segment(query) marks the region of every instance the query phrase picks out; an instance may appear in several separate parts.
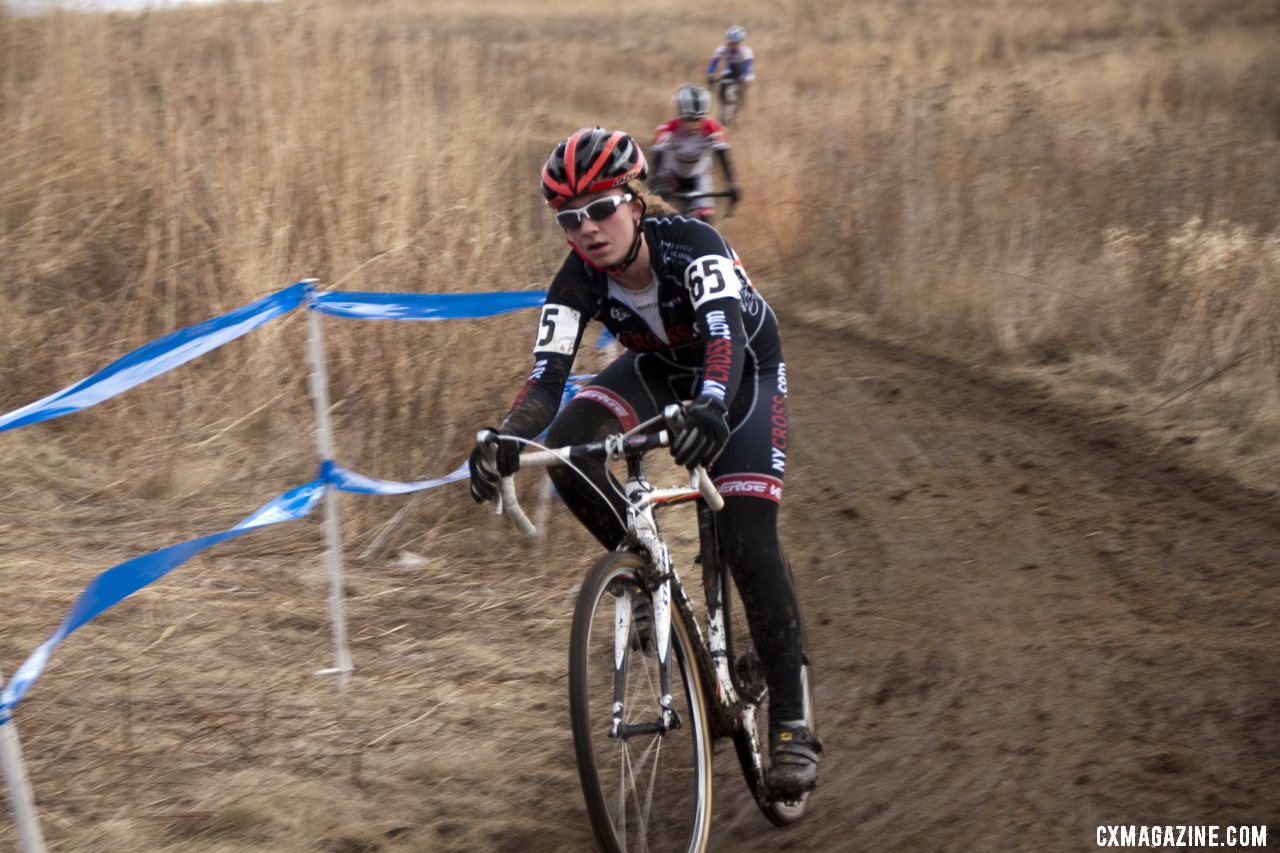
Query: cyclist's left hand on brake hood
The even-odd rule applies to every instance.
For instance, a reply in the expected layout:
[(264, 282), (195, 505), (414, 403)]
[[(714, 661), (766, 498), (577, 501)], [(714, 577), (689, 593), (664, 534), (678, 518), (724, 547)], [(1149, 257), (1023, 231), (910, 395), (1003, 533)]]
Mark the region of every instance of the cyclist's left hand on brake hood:
[(689, 468), (698, 465), (708, 466), (720, 454), (729, 439), (729, 428), (726, 408), (720, 400), (709, 395), (702, 395), (685, 410), (683, 424), (671, 446), (674, 459), (677, 464)]
[(485, 451), (478, 445), (469, 458), (468, 463), (470, 475), (470, 489), (473, 500), (480, 503), (496, 498), (498, 476), (511, 476), (519, 467), (520, 446), (518, 441), (503, 439), (514, 434), (506, 430), (493, 430), (499, 437), (496, 450), (497, 472), (492, 471), (485, 459)]

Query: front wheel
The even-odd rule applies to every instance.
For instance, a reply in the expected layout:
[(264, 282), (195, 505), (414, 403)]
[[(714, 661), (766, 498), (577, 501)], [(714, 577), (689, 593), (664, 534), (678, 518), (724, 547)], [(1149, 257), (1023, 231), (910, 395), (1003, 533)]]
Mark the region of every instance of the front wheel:
[[(660, 704), (662, 673), (652, 629), (652, 600), (642, 581), (645, 559), (631, 552), (615, 552), (605, 555), (587, 574), (576, 604), (570, 638), (570, 713), (580, 780), (592, 826), (601, 849), (613, 853), (640, 853), (644, 851), (704, 851), (709, 837), (711, 814), (711, 736), (689, 628), (677, 610), (672, 608), (670, 650), (668, 654), (673, 715), (664, 723)], [(614, 702), (621, 703), (621, 726), (615, 731)]]

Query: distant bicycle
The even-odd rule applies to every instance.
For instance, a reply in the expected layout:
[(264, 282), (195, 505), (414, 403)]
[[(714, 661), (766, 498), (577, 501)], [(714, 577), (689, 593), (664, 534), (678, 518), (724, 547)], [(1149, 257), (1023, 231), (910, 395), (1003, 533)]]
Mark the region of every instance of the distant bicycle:
[[(612, 853), (651, 851), (704, 852), (709, 841), (712, 806), (712, 739), (732, 737), (746, 783), (762, 813), (780, 827), (802, 818), (809, 794), (790, 800), (771, 799), (766, 786), (762, 721), (767, 720), (768, 692), (758, 656), (745, 629), (745, 613), (722, 555), (715, 514), (724, 502), (703, 468), (693, 469), (690, 487), (654, 488), (645, 477), (644, 457), (651, 450), (667, 447), (685, 412), (673, 403), (657, 417), (629, 431), (586, 444), (523, 453), (520, 467), (574, 466), (577, 460), (626, 460), (627, 535), (618, 549), (603, 556), (589, 571), (578, 594), (570, 636), (570, 715), (580, 781), (599, 848)], [(701, 609), (688, 596), (657, 524), (655, 508), (696, 501), (703, 592)], [(537, 533), (518, 504), (512, 477), (500, 480), (500, 507), (528, 536)], [(802, 677), (805, 725), (816, 730), (810, 664), (806, 653)], [(483, 452), (496, 454), (497, 434), (485, 429), (476, 438)]]
[(741, 90), (738, 77), (731, 75), (725, 75), (719, 78), (717, 85), (719, 104), (719, 121), (725, 127), (731, 127), (739, 111)]

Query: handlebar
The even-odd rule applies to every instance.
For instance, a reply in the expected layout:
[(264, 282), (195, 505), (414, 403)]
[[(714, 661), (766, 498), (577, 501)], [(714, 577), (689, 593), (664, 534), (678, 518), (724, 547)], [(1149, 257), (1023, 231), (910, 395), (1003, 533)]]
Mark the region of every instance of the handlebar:
[(670, 199), (685, 200), (690, 200), (698, 198), (717, 197), (723, 197), (730, 198), (735, 194), (731, 191), (723, 191), (717, 191), (697, 192), (691, 191), (678, 191), (667, 194), (665, 197)]
[[(668, 427), (655, 433), (624, 433), (608, 436), (599, 441), (578, 445), (522, 453), (519, 457), (520, 468), (547, 467), (570, 463), (574, 460), (615, 460), (630, 455), (642, 455), (651, 450), (669, 446), (673, 433), (683, 425), (684, 409), (678, 404), (670, 404), (663, 409), (662, 419)], [(496, 508), (497, 514), (507, 514), (520, 531), (530, 538), (537, 536), (537, 529), (519, 505), (512, 476), (499, 477), (499, 491)], [(720, 511), (725, 503), (704, 467), (696, 466), (690, 470), (690, 489), (699, 493), (713, 511)], [(497, 444), (501, 437), (494, 431), (486, 428), (477, 433), (476, 440), (490, 469), (496, 471)]]

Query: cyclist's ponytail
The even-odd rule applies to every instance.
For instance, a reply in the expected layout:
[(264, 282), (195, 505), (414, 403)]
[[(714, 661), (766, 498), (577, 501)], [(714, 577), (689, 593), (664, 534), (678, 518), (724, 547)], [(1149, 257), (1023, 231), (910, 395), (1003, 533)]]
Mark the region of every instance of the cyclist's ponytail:
[(645, 201), (647, 216), (672, 216), (678, 213), (676, 209), (660, 196), (649, 190), (640, 181), (632, 181), (627, 186), (628, 191)]

